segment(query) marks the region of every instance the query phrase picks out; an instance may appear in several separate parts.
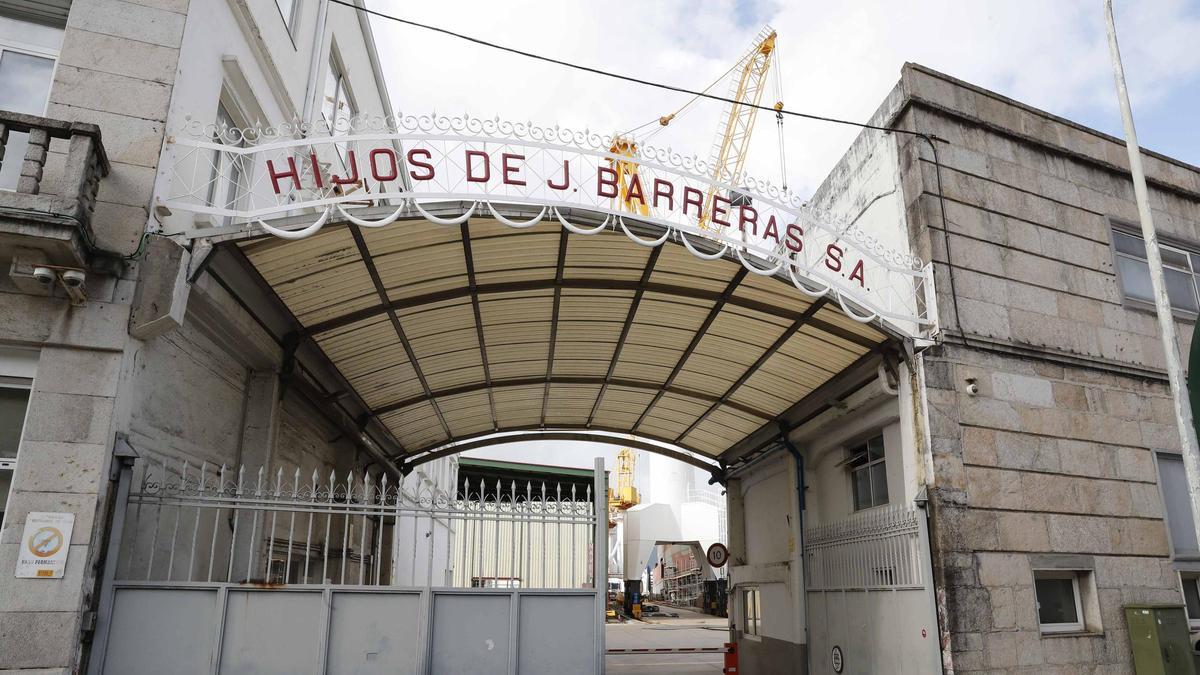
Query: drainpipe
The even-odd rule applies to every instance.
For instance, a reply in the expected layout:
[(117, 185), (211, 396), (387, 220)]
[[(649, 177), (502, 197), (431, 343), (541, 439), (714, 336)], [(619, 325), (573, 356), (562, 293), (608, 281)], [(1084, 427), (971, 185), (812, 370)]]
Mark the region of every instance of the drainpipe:
[(807, 595), (808, 570), (805, 546), (804, 523), (804, 514), (806, 509), (805, 494), (805, 471), (803, 455), (789, 439), (785, 428), (781, 424), (780, 429), (780, 439), (784, 446), (792, 457), (796, 468), (797, 482), (796, 490), (797, 494), (799, 536), (798, 534), (802, 581), (800, 591), (804, 608), (805, 672), (811, 674), (811, 652), (812, 648), (810, 637), (809, 605)]

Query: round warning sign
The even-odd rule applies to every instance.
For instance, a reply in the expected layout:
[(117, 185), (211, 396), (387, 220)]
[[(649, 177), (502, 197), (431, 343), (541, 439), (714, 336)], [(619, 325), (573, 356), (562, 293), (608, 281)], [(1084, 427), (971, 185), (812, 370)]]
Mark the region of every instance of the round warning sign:
[(727, 547), (720, 543), (714, 543), (708, 548), (706, 556), (708, 562), (711, 566), (719, 568), (724, 566), (728, 562), (729, 553)]
[(37, 530), (27, 539), (27, 545), (31, 553), (38, 558), (44, 558), (52, 556), (58, 552), (62, 547), (64, 539), (63, 534), (60, 530), (54, 527), (47, 526)]
[(57, 579), (63, 577), (70, 548), (74, 517), (73, 513), (30, 512), (26, 518), (15, 574), (19, 578), (34, 578)]

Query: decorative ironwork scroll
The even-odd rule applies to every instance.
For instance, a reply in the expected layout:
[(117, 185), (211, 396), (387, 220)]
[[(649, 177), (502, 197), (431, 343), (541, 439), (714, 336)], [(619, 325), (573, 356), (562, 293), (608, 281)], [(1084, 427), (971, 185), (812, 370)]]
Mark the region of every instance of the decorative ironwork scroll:
[[(655, 247), (675, 238), (699, 259), (733, 258), (757, 275), (784, 277), (810, 297), (829, 296), (855, 321), (879, 323), (910, 337), (925, 338), (937, 329), (931, 267), (910, 254), (902, 222), (891, 232), (872, 232), (813, 211), (799, 197), (767, 181), (743, 175), (714, 177), (707, 161), (643, 144), (631, 156), (612, 154), (612, 136), (564, 128), (468, 117), (402, 115), (394, 117), (362, 116), (328, 125), (289, 124), (241, 129), (193, 123), (171, 141), (171, 180), (165, 207), (210, 217), (222, 226), (256, 227), (283, 239), (311, 237), (330, 222), (348, 221), (362, 227), (385, 227), (402, 218), (422, 217), (439, 225), (456, 226), (475, 216), (490, 218), (516, 229), (554, 221), (574, 234), (596, 234), (608, 229), (622, 233), (637, 245)], [(460, 215), (434, 214), (429, 204), (448, 201), (468, 203)], [(570, 222), (581, 211), (597, 214), (594, 223)], [(513, 217), (512, 205), (534, 207), (531, 216)], [(618, 174), (617, 164), (633, 162), (637, 171)], [(705, 230), (698, 226), (703, 217), (710, 225)]]

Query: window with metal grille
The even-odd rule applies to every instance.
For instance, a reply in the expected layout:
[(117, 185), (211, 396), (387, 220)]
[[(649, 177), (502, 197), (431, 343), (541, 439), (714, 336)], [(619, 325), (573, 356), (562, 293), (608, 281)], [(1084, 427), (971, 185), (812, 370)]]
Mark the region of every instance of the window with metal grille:
[(845, 464), (850, 475), (854, 509), (856, 511), (887, 504), (888, 498), (887, 477), (883, 436), (880, 435), (850, 449)]
[[(1112, 233), (1115, 262), (1124, 298), (1132, 304), (1152, 307), (1154, 303), (1144, 239), (1133, 231), (1124, 227), (1114, 227)], [(1160, 247), (1165, 282), (1172, 309), (1193, 317), (1200, 309), (1197, 290), (1196, 276), (1200, 273), (1200, 251), (1194, 251), (1181, 246), (1160, 242)]]

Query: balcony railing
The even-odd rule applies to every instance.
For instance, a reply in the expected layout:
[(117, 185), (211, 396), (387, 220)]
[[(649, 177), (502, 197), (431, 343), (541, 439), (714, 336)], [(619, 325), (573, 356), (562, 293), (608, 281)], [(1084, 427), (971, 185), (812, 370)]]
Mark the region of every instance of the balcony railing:
[[(22, 162), (15, 191), (0, 191), (0, 211), (10, 214), (14, 212), (33, 212), (70, 219), (83, 228), (85, 238), (91, 240), (91, 221), (100, 180), (109, 173), (109, 164), (101, 140), (100, 128), (93, 124), (64, 121), (0, 110), (0, 163)], [(43, 193), (43, 175), (49, 159), (54, 162), (63, 162), (61, 183), (53, 185), (47, 194)], [(29, 136), (24, 157), (5, 157), (10, 134), (23, 132)], [(50, 151), (51, 139), (67, 140), (65, 159)]]

